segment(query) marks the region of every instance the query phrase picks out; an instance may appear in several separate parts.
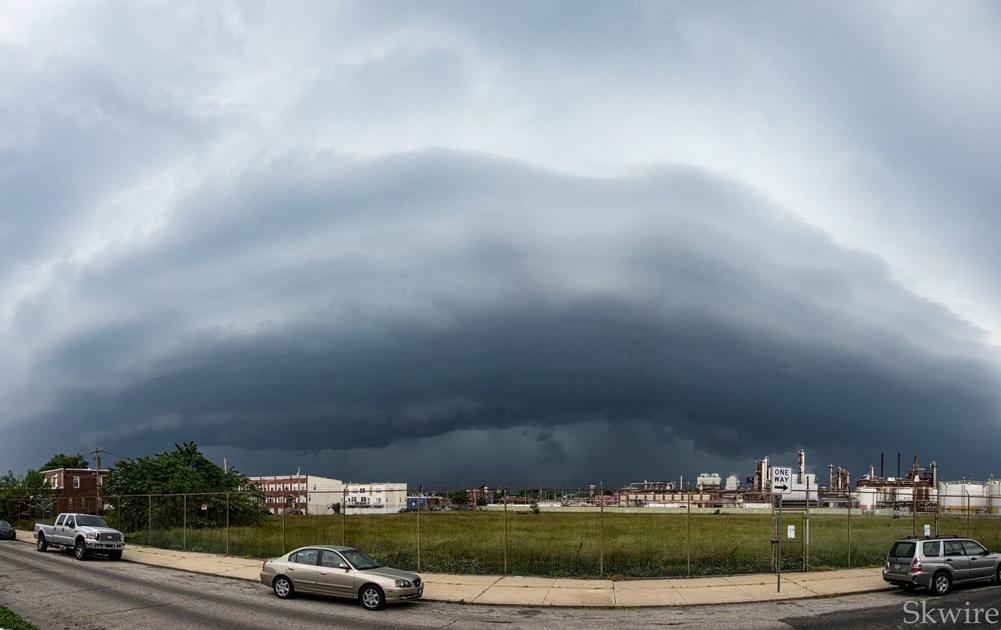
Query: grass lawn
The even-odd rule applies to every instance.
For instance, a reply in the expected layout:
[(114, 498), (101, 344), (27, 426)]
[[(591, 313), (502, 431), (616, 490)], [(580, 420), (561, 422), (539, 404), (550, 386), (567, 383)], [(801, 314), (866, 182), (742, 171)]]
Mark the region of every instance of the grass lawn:
[(7, 630), (36, 630), (34, 626), (25, 621), (19, 616), (5, 607), (0, 606), (0, 629)]
[[(426, 513), (420, 514), (420, 571), (474, 574), (505, 574), (505, 538), (507, 542), (506, 574), (579, 577), (618, 576), (638, 577), (741, 574), (772, 571), (772, 522), (769, 512), (738, 514), (692, 514), (689, 546), (689, 522), (685, 513), (561, 512), (509, 512), (506, 519), (502, 511)], [(230, 555), (258, 558), (277, 556), (288, 550), (309, 544), (347, 544), (365, 550), (385, 564), (411, 570), (418, 570), (417, 514), (290, 517), (270, 517), (259, 527), (231, 527), (228, 537)], [(911, 534), (912, 519), (853, 515), (851, 522), (851, 554), (849, 559), (848, 519), (846, 514), (811, 514), (809, 555), (811, 570), (881, 565), (891, 541)], [(126, 535), (129, 542), (167, 548), (218, 553), (227, 552), (226, 529), (153, 529), (151, 535), (145, 529)], [(783, 521), (783, 537), (788, 525), (796, 525), (796, 539), (783, 538), (783, 570), (802, 569), (804, 551), (802, 514), (788, 513)], [(1001, 549), (1001, 519), (972, 519), (969, 533), (992, 549)], [(940, 532), (966, 535), (967, 521), (962, 518), (942, 518)], [(931, 516), (917, 519), (919, 533), (924, 523), (934, 524)]]

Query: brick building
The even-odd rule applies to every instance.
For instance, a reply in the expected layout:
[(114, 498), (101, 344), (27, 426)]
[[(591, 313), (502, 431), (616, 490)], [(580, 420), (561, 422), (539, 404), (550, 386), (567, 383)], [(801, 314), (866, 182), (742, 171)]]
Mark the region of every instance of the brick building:
[(48, 483), (53, 504), (53, 508), (56, 513), (63, 512), (98, 513), (104, 510), (99, 504), (100, 490), (107, 478), (110, 470), (104, 469), (75, 469), (60, 468), (41, 472)]

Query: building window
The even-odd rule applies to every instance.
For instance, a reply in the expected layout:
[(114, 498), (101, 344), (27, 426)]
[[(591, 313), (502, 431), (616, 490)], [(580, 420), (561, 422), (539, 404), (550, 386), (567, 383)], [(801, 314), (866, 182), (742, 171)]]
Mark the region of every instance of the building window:
[(75, 489), (79, 489), (80, 487), (80, 477), (78, 476), (73, 476), (73, 488)]

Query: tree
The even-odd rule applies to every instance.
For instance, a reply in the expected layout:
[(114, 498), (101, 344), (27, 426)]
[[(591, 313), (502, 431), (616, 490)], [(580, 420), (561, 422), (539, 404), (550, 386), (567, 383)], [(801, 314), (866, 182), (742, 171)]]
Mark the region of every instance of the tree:
[[(138, 531), (146, 528), (151, 514), (157, 527), (178, 527), (184, 522), (184, 499), (179, 494), (196, 494), (187, 501), (187, 525), (191, 527), (208, 527), (224, 525), (228, 511), (230, 525), (254, 524), (263, 519), (262, 496), (256, 486), (250, 485), (247, 478), (234, 469), (224, 470), (206, 458), (199, 450), (195, 441), (175, 445), (174, 450), (147, 457), (119, 460), (109, 474), (102, 492), (114, 509), (115, 523), (126, 531)], [(154, 495), (176, 495), (160, 497)]]
[(48, 483), (40, 472), (29, 469), (23, 477), (19, 478), (10, 471), (0, 478), (0, 518), (13, 522), (31, 518), (47, 511), (50, 507), (49, 488)]
[(42, 466), (40, 470), (44, 471), (62, 468), (71, 468), (84, 469), (89, 468), (89, 462), (80, 454), (70, 455), (59, 453), (52, 456), (49, 461)]

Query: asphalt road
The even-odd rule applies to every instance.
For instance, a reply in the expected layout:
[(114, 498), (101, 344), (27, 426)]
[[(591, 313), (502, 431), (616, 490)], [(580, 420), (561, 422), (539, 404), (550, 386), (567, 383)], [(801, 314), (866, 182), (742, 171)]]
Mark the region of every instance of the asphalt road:
[(552, 609), (466, 605), (418, 602), (373, 613), (362, 610), (356, 603), (303, 597), (287, 601), (279, 600), (263, 585), (127, 563), (96, 559), (80, 562), (67, 553), (51, 551), (42, 554), (24, 543), (0, 543), (0, 602), (42, 629), (185, 628), (251, 629), (284, 627), (305, 628), (467, 628), (501, 627), (514, 628), (662, 628), (666, 626), (702, 628), (838, 628), (949, 627), (938, 623), (933, 626), (907, 625), (906, 603), (919, 612), (922, 600), (930, 607), (962, 607), (967, 601), (976, 607), (1001, 607), (1001, 588), (992, 586), (960, 589), (943, 599), (897, 591), (826, 599), (803, 600), (743, 605), (634, 609)]

